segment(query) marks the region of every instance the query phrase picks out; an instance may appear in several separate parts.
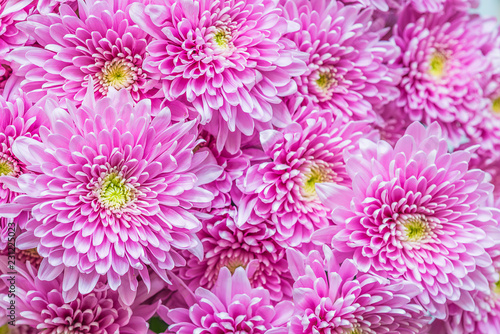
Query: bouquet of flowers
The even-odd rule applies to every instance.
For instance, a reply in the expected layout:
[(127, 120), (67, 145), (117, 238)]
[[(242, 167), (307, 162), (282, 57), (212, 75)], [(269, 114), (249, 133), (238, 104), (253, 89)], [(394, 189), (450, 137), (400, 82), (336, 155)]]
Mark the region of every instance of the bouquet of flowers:
[(160, 333), (191, 334), (476, 334), (500, 334), (500, 31), (496, 19), (474, 15), (478, 0), (0, 0), (0, 333), (85, 334), (137, 334)]

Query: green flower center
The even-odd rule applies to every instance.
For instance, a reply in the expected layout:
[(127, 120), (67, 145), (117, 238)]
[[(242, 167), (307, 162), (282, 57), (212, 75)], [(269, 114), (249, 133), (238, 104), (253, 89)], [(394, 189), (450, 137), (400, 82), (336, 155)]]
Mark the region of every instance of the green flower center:
[(10, 330), (8, 324), (6, 324), (1, 327), (0, 328), (0, 334), (6, 334), (10, 333)]
[(133, 196), (133, 192), (131, 188), (127, 186), (125, 180), (116, 173), (111, 173), (103, 179), (99, 199), (100, 197), (100, 201), (105, 207), (110, 208), (118, 209), (122, 208), (126, 205), (132, 200)]
[(427, 234), (427, 223), (424, 221), (420, 219), (411, 219), (405, 224), (404, 225), (406, 229), (406, 235), (409, 241), (418, 241), (423, 239)]
[(495, 294), (500, 295), (500, 281), (497, 281), (494, 286), (493, 289), (494, 293), (497, 293)]
[(315, 81), (318, 88), (323, 91), (325, 92), (329, 90), (335, 83), (336, 85), (336, 81), (334, 77), (330, 71), (321, 71), (319, 74), (318, 79)]
[(319, 75), (319, 79), (316, 80), (316, 84), (319, 85), (317, 86), (323, 89), (327, 89), (331, 82), (331, 77), (326, 73), (322, 73)]
[(497, 98), (492, 101), (492, 111), (497, 114), (500, 114), (500, 97)]
[(13, 164), (9, 161), (4, 160), (0, 160), (0, 176), (6, 175), (10, 175), (14, 173), (15, 168)]
[(431, 58), (429, 62), (429, 73), (433, 76), (439, 78), (443, 76), (445, 71), (446, 62), (447, 60), (445, 56), (440, 52), (435, 52), (431, 57)]
[(105, 75), (104, 76), (104, 80), (111, 86), (115, 88), (126, 84), (128, 80), (130, 72), (130, 68), (121, 62), (116, 62), (108, 67)]
[(222, 29), (220, 29), (215, 33), (213, 38), (216, 44), (221, 48), (227, 48), (228, 44), (229, 38), (228, 34)]
[(132, 86), (142, 74), (142, 69), (126, 59), (120, 58), (115, 58), (110, 62), (106, 62), (102, 69), (102, 71), (96, 74), (96, 79), (98, 82), (99, 91), (104, 95), (106, 95), (109, 87), (112, 87), (118, 90)]
[(330, 170), (325, 166), (321, 166), (314, 164), (307, 170), (306, 170), (303, 176), (303, 182), (302, 186), (301, 191), (302, 196), (306, 198), (316, 198), (317, 195), (315, 185), (318, 183), (331, 182), (333, 178), (330, 174)]

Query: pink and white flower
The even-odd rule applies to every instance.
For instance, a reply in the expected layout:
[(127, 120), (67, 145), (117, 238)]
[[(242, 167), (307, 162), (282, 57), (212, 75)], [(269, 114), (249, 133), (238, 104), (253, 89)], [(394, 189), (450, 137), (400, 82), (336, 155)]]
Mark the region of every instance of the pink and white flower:
[[(0, 96), (0, 205), (8, 205), (14, 201), (18, 193), (9, 189), (8, 182), (14, 182), (21, 175), (25, 173), (30, 173), (26, 166), (20, 159), (16, 157), (13, 151), (13, 145), (16, 139), (20, 137), (32, 138), (34, 140), (39, 140), (39, 128), (43, 125), (48, 125), (48, 120), (43, 111), (39, 105), (32, 106), (28, 101), (25, 95), (13, 100), (7, 100), (2, 96)], [(26, 212), (14, 218), (8, 218), (0, 217), (0, 250), (4, 250), (7, 245), (9, 237), (9, 228), (11, 233), (16, 230), (19, 225), (23, 225), (29, 217)]]
[(255, 131), (268, 128), (272, 125), (283, 126), (290, 117), (281, 102), (281, 97), (296, 93), (297, 87), (291, 77), (303, 74), (306, 69), (304, 63), (300, 60), (294, 44), (282, 36), (296, 29), (295, 25), (285, 19), (275, 0), (251, 0), (247, 1), (227, 0), (188, 1), (172, 0), (160, 0), (148, 5), (137, 3), (132, 6), (131, 15), (135, 22), (155, 39), (148, 46), (149, 55), (145, 61), (147, 70), (160, 76), (165, 96), (169, 100), (181, 99), (193, 104), (200, 115), (201, 122), (210, 133), (217, 137), (217, 147), (220, 151), (224, 145), (231, 154), (240, 148), (241, 134), (251, 136)]
[(195, 209), (210, 207), (213, 195), (200, 187), (218, 178), (221, 171), (207, 163), (207, 172), (197, 166), (203, 164), (207, 154), (192, 152), (197, 144), (196, 121), (171, 123), (169, 109), (164, 109), (152, 120), (149, 99), (135, 104), (128, 90), (111, 91), (108, 97), (95, 102), (93, 91), (89, 91), (81, 107), (77, 109), (70, 102), (66, 111), (50, 99), (44, 110), (51, 120), (51, 129), (41, 128), (41, 142), (25, 137), (18, 138), (13, 145), (13, 152), (32, 174), (24, 174), (8, 186), (21, 194), (12, 205), (0, 206), (0, 214), (10, 219), (20, 212), (31, 211), (33, 216), (26, 225), (26, 231), (17, 238), (18, 247), (26, 249), (35, 248), (44, 259), (40, 266), (39, 276), (43, 280), (50, 280), (64, 272), (63, 286), (66, 300), (74, 299), (79, 293), (86, 294), (93, 290), (101, 276), (106, 276), (111, 289), (118, 290), (126, 303), (131, 303), (136, 292), (138, 273), (148, 285), (149, 279), (148, 266), (167, 282), (166, 271), (186, 262), (178, 253), (182, 250), (190, 250), (202, 257), (201, 245), (195, 233), (202, 228)]
[[(147, 299), (148, 293), (145, 285), (141, 283), (138, 288), (139, 296), (130, 307), (120, 303), (118, 292), (111, 289), (102, 280), (98, 282), (93, 290), (87, 294), (78, 294), (74, 300), (68, 303), (64, 300), (62, 291), (63, 281), (62, 276), (50, 281), (42, 281), (37, 276), (37, 271), (28, 264), (26, 268), (19, 268), (16, 278), (16, 308), (17, 312), (16, 327), (26, 327), (26, 334), (36, 329), (36, 333), (43, 334), (63, 333), (108, 334), (116, 333), (131, 334), (148, 334), (148, 319), (156, 312), (159, 302), (141, 305)], [(6, 281), (9, 276), (5, 274), (2, 278)]]
[(454, 146), (458, 146), (466, 132), (464, 128), (479, 113), (487, 108), (487, 100), (483, 95), (481, 83), (484, 72), (489, 68), (489, 61), (480, 49), (490, 40), (495, 21), (486, 20), (455, 10), (447, 5), (443, 12), (432, 14), (422, 14), (408, 8), (400, 14), (395, 40), (402, 52), (396, 64), (405, 71), (400, 86), (401, 95), (397, 103), (409, 116), (412, 121), (420, 121), (427, 125), (437, 121)]
[(418, 285), (400, 280), (389, 280), (376, 275), (360, 272), (352, 260), (345, 260), (340, 266), (330, 249), (324, 245), (323, 254), (317, 251), (311, 251), (307, 256), (291, 248), (287, 250), (289, 264), (291, 272), (295, 281), (293, 289), (293, 300), (295, 307), (295, 313), (288, 325), (288, 334), (369, 333), (377, 334), (382, 333), (422, 333), (429, 320), (422, 307), (412, 299), (420, 292)]
[(92, 80), (96, 99), (107, 95), (110, 88), (128, 90), (136, 102), (146, 97), (150, 97), (159, 90), (154, 88), (157, 83), (144, 68), (144, 60), (146, 56), (146, 47), (150, 39), (147, 34), (131, 21), (128, 12), (131, 1), (91, 0), (79, 3), (76, 11), (66, 4), (61, 4), (57, 13), (31, 15), (26, 22), (19, 23), (19, 28), (33, 38), (40, 46), (18, 48), (9, 55), (11, 59), (21, 64), (19, 72), (25, 75), (22, 86), (31, 100), (37, 100), (49, 93), (75, 101), (81, 102), (87, 91), (87, 87)]
[(352, 188), (336, 184), (317, 185), (318, 193), (325, 205), (333, 210), (332, 217), (336, 224), (317, 232), (313, 240), (332, 243), (333, 248), (345, 257), (351, 258), (361, 271), (378, 273), (392, 279), (404, 279), (419, 285), (423, 290), (418, 299), (432, 315), (443, 320), (449, 315), (448, 304), (452, 302), (468, 312), (474, 309), (474, 297), (476, 293), (490, 294), (490, 284), (498, 280), (498, 275), (492, 265), (492, 257), (484, 250), (498, 243), (493, 239), (498, 233), (498, 220), (492, 215), (498, 211), (488, 206), (493, 186), (485, 180), (485, 173), (479, 170), (468, 170), (471, 151), (456, 151), (448, 154), (448, 146), (437, 123), (433, 123), (427, 128), (415, 121), (394, 147), (383, 141), (376, 143), (364, 140), (360, 144), (360, 154), (348, 158), (346, 170), (352, 181)]
[(296, 43), (299, 50), (308, 55), (307, 61), (308, 71), (297, 78), (298, 91), (309, 99), (318, 107), (342, 115), (346, 120), (375, 119), (373, 108), (385, 104), (398, 97), (399, 72), (389, 64), (395, 60), (398, 51), (391, 42), (382, 41), (379, 33), (370, 31), (372, 10), (361, 10), (361, 6), (344, 5), (339, 1), (318, 0), (312, 1), (306, 0), (290, 1), (282, 0), (285, 18), (301, 26), (299, 30), (285, 35)]
[(223, 267), (220, 271), (217, 282), (213, 289), (209, 290), (199, 287), (191, 298), (189, 309), (179, 308), (169, 310), (161, 306), (158, 313), (169, 324), (169, 332), (178, 334), (197, 333), (217, 334), (230, 333), (287, 334), (286, 324), (293, 312), (293, 304), (289, 301), (283, 301), (273, 306), (268, 291), (262, 287), (252, 288), (244, 269), (237, 267), (232, 277), (229, 268)]
[(271, 221), (277, 231), (275, 239), (280, 242), (285, 242), (291, 246), (297, 246), (310, 241), (311, 234), (316, 230), (329, 225), (329, 209), (322, 204), (316, 193), (315, 183), (330, 182), (345, 185), (351, 183), (345, 170), (344, 153), (357, 147), (357, 142), (367, 128), (366, 124), (361, 122), (351, 122), (345, 125), (340, 117), (334, 120), (332, 114), (327, 112), (318, 112), (310, 115), (301, 124), (293, 123), (281, 131), (275, 130), (267, 130), (260, 133), (260, 140), (268, 161), (255, 164), (249, 168), (241, 185), (242, 191), (249, 196), (242, 205), (243, 210), (254, 210), (256, 214)]
[(189, 286), (195, 289), (200, 286), (209, 289), (213, 287), (217, 280), (221, 268), (226, 266), (233, 274), (238, 267), (245, 268), (252, 287), (264, 287), (269, 291), (271, 300), (279, 302), (285, 297), (291, 297), (291, 288), (292, 280), (288, 270), (288, 266), (285, 256), (285, 248), (275, 242), (272, 237), (275, 231), (267, 228), (266, 223), (260, 219), (261, 224), (254, 223), (250, 224), (246, 223), (241, 226), (237, 226), (238, 210), (234, 206), (221, 209), (215, 209), (210, 212), (214, 217), (202, 221), (203, 229), (197, 234), (203, 245), (205, 256), (201, 261), (193, 255), (189, 256), (186, 267), (179, 267), (179, 276), (185, 281), (190, 281)]

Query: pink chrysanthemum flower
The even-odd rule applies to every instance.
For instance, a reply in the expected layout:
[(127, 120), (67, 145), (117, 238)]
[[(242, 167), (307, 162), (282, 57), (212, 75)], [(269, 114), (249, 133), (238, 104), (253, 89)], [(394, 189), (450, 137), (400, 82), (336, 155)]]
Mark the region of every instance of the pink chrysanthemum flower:
[(473, 297), (476, 305), (473, 311), (466, 311), (459, 307), (453, 304), (449, 305), (450, 313), (449, 320), (436, 320), (432, 325), (430, 333), (457, 334), (486, 334), (497, 333), (500, 328), (500, 284), (494, 284), (492, 287), (492, 293), (488, 295), (483, 293), (479, 293)]
[(0, 58), (4, 58), (9, 51), (13, 49), (24, 45), (28, 40), (28, 36), (17, 28), (17, 23), (25, 21), (32, 7), (33, 0), (2, 0), (0, 3)]
[(216, 137), (219, 151), (225, 143), (231, 154), (240, 147), (240, 134), (252, 135), (257, 127), (273, 124), (282, 126), (287, 119), (287, 111), (281, 104), (281, 97), (295, 93), (297, 88), (291, 77), (302, 74), (305, 70), (305, 64), (296, 58), (293, 43), (281, 36), (292, 31), (295, 26), (283, 18), (276, 0), (253, 0), (247, 1), (225, 0), (189, 1), (171, 0), (159, 0), (156, 4), (146, 5), (137, 3), (132, 6), (131, 13), (134, 20), (155, 39), (148, 47), (149, 56), (146, 60), (147, 68), (162, 77), (164, 95), (170, 100), (184, 99), (193, 104), (201, 117), (201, 123)]
[(92, 78), (96, 97), (106, 96), (111, 87), (117, 90), (128, 89), (136, 102), (156, 92), (154, 88), (155, 82), (143, 68), (143, 62), (146, 55), (146, 46), (149, 40), (146, 33), (133, 24), (128, 14), (128, 5), (132, 1), (90, 0), (86, 2), (80, 2), (76, 11), (66, 4), (61, 5), (58, 14), (36, 15), (30, 16), (27, 21), (19, 24), (19, 28), (27, 33), (43, 47), (25, 47), (14, 50), (9, 57), (21, 64), (20, 73), (25, 73), (23, 88), (31, 99), (35, 101), (48, 93), (78, 101), (82, 101), (87, 91), (86, 87)]
[(216, 285), (211, 291), (199, 287), (192, 298), (189, 309), (179, 308), (169, 310), (160, 306), (158, 313), (167, 323), (171, 324), (168, 332), (180, 334), (195, 333), (218, 334), (231, 333), (287, 334), (286, 324), (293, 312), (293, 307), (291, 301), (282, 301), (274, 306), (270, 299), (269, 292), (262, 287), (252, 288), (244, 269), (240, 267), (236, 269), (232, 277), (229, 268), (223, 267), (220, 271)]
[(217, 280), (220, 268), (227, 267), (233, 274), (237, 267), (245, 267), (252, 287), (262, 286), (268, 290), (273, 301), (281, 301), (284, 296), (291, 297), (291, 277), (288, 272), (288, 266), (285, 256), (285, 249), (276, 243), (272, 238), (273, 230), (265, 228), (265, 222), (259, 225), (244, 224), (241, 226), (237, 226), (238, 215), (236, 207), (230, 207), (210, 211), (213, 217), (202, 221), (203, 229), (198, 233), (198, 237), (202, 241), (205, 254), (202, 262), (192, 254), (185, 267), (179, 268), (181, 279), (192, 281), (188, 286), (196, 288), (200, 286), (208, 289), (212, 288)]
[(464, 126), (467, 133), (468, 141), (458, 148), (464, 148), (477, 145), (471, 164), (474, 168), (479, 168), (491, 174), (492, 178), (491, 182), (495, 185), (495, 193), (500, 193), (500, 32), (497, 27), (492, 33), (492, 37), (489, 42), (483, 47), (482, 51), (488, 59), (490, 64), (487, 70), (483, 72), (484, 80), (482, 84), (483, 90), (483, 94), (487, 102), (487, 108), (476, 113), (473, 119)]
[(317, 232), (313, 239), (332, 243), (333, 248), (346, 255), (350, 254), (361, 271), (374, 271), (392, 278), (401, 278), (418, 284), (425, 290), (417, 297), (431, 314), (440, 319), (444, 319), (448, 315), (447, 302), (452, 301), (467, 311), (474, 308), (473, 295), (477, 292), (490, 293), (491, 277), (495, 277), (491, 256), (484, 249), (494, 246), (493, 236), (498, 235), (498, 223), (493, 217), (494, 209), (487, 206), (493, 186), (485, 180), (485, 173), (479, 170), (469, 170), (468, 165), (471, 155), (470, 151), (459, 151), (449, 154), (447, 141), (443, 138), (438, 124), (434, 122), (427, 128), (415, 121), (394, 147), (381, 140), (376, 144), (367, 140), (360, 143), (360, 154), (349, 158), (346, 165), (347, 171), (352, 180), (352, 188), (334, 184), (318, 185), (318, 192), (325, 205), (333, 209), (332, 218), (338, 224)]
[[(450, 303), (449, 308), (450, 315), (448, 319), (434, 322), (430, 332), (433, 333), (463, 334), (475, 333), (473, 334), (486, 334), (497, 333), (500, 329), (500, 284), (498, 272), (500, 272), (500, 234), (499, 230), (490, 228), (486, 233), (498, 243), (485, 251), (491, 256), (493, 263), (491, 267), (495, 268), (493, 273), (488, 279), (490, 283), (491, 291), (489, 294), (479, 292), (474, 295), (475, 307), (465, 310), (454, 303)], [(500, 211), (494, 211), (494, 218), (498, 221), (500, 217)]]
[[(7, 183), (14, 182), (16, 178), (28, 171), (24, 163), (17, 158), (13, 152), (13, 144), (16, 139), (22, 136), (26, 137), (30, 137), (38, 140), (38, 133), (40, 126), (48, 124), (44, 112), (36, 105), (32, 107), (24, 95), (13, 101), (8, 101), (2, 96), (0, 96), (0, 205), (11, 203), (18, 194), (8, 188)], [(28, 214), (24, 213), (16, 218), (6, 218), (0, 217), (0, 250), (4, 250), (7, 244), (10, 223), (14, 223), (16, 227), (22, 222), (26, 221)]]
[(40, 279), (49, 280), (64, 271), (64, 289), (68, 299), (92, 291), (101, 275), (107, 275), (109, 285), (114, 290), (121, 288), (121, 294), (126, 302), (130, 301), (129, 290), (134, 290), (137, 272), (148, 283), (148, 266), (167, 282), (166, 271), (177, 265), (185, 265), (185, 260), (178, 254), (178, 250), (189, 250), (201, 254), (201, 245), (195, 234), (202, 227), (194, 211), (189, 209), (209, 207), (214, 195), (200, 187), (217, 178), (221, 172), (206, 163), (207, 172), (197, 166), (204, 163), (207, 154), (192, 152), (197, 145), (195, 121), (171, 124), (169, 109), (163, 109), (152, 121), (149, 99), (135, 104), (127, 90), (113, 91), (107, 97), (95, 102), (90, 88), (82, 107), (77, 109), (68, 103), (69, 112), (60, 108), (52, 101), (47, 102), (45, 110), (51, 119), (51, 129), (41, 128), (41, 143), (25, 137), (18, 138), (13, 146), (14, 153), (34, 174), (23, 174), (18, 179), (17, 185), (8, 185), (25, 194), (18, 196), (14, 205), (0, 207), (0, 214), (11, 217), (21, 210), (30, 210), (34, 216), (26, 225), (27, 231), (17, 238), (18, 247), (25, 249), (36, 247), (38, 252), (44, 259), (40, 266)]
[[(36, 329), (39, 334), (71, 333), (88, 334), (111, 334), (115, 333), (132, 334), (148, 334), (148, 327), (147, 320), (155, 313), (159, 302), (142, 305), (148, 295), (146, 287), (142, 282), (138, 287), (139, 296), (131, 306), (126, 306), (120, 303), (118, 292), (110, 289), (101, 279), (92, 291), (86, 294), (78, 294), (75, 300), (68, 302), (64, 300), (62, 292), (63, 280), (61, 276), (48, 282), (40, 280), (35, 269), (28, 264), (26, 271), (19, 269), (19, 273), (16, 277), (16, 307), (17, 313), (16, 326), (26, 325)], [(4, 279), (8, 279), (7, 274)]]
[(413, 298), (419, 293), (419, 287), (414, 284), (400, 280), (389, 280), (375, 275), (360, 272), (351, 260), (345, 260), (340, 266), (327, 246), (323, 247), (324, 256), (316, 250), (312, 251), (306, 256), (291, 248), (287, 250), (288, 260), (291, 272), (295, 281), (293, 288), (293, 300), (295, 307), (295, 313), (288, 326), (288, 334), (371, 333), (375, 334), (389, 333), (393, 334), (404, 333), (421, 333), (421, 329), (427, 325), (428, 320), (422, 307), (414, 302)]
[(412, 121), (420, 121), (428, 125), (437, 120), (454, 146), (459, 144), (462, 137), (465, 133), (463, 126), (473, 119), (475, 113), (482, 111), (486, 108), (487, 102), (483, 95), (480, 81), (484, 71), (488, 68), (488, 59), (481, 53), (481, 48), (489, 39), (494, 25), (494, 21), (486, 21), (455, 10), (451, 7), (447, 6), (443, 12), (432, 14), (420, 14), (408, 8), (401, 13), (395, 40), (401, 51), (397, 64), (403, 68), (405, 72), (400, 84), (401, 96), (397, 102), (409, 116)]
[(270, 219), (277, 229), (276, 240), (283, 241), (292, 246), (296, 246), (310, 240), (311, 233), (317, 229), (329, 225), (328, 215), (330, 211), (320, 201), (316, 193), (315, 183), (330, 182), (347, 185), (350, 181), (345, 169), (343, 153), (357, 146), (357, 142), (366, 128), (365, 123), (351, 122), (346, 125), (342, 125), (342, 119), (338, 118), (334, 121), (331, 113), (325, 112), (318, 117), (306, 119), (302, 124), (293, 123), (281, 131), (273, 130), (267, 130), (260, 133), (260, 140), (268, 160), (264, 162), (256, 164), (249, 168), (241, 185), (242, 191), (254, 197), (242, 204), (243, 210), (247, 207), (255, 210), (256, 214), (266, 219)]
[(309, 98), (320, 108), (342, 113), (344, 118), (357, 120), (362, 119), (374, 119), (373, 107), (389, 102), (398, 96), (398, 90), (396, 86), (399, 80), (399, 75), (394, 69), (386, 64), (397, 57), (396, 48), (389, 42), (381, 41), (378, 33), (370, 32), (371, 18), (371, 10), (361, 10), (361, 6), (344, 5), (337, 1), (318, 0), (318, 1), (301, 0), (297, 1), (282, 1), (285, 17), (300, 25), (301, 30), (286, 35), (296, 43), (300, 51), (307, 53), (308, 57), (307, 61), (308, 71), (297, 79), (299, 92)]

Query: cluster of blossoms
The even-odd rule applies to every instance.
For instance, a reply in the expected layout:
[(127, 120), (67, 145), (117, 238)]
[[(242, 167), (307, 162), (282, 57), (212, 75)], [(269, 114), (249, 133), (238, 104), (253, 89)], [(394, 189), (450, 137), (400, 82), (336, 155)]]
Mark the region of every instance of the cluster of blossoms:
[(500, 334), (500, 29), (497, 21), (470, 13), (479, 3), (474, 0), (0, 0), (0, 333), (77, 334)]

